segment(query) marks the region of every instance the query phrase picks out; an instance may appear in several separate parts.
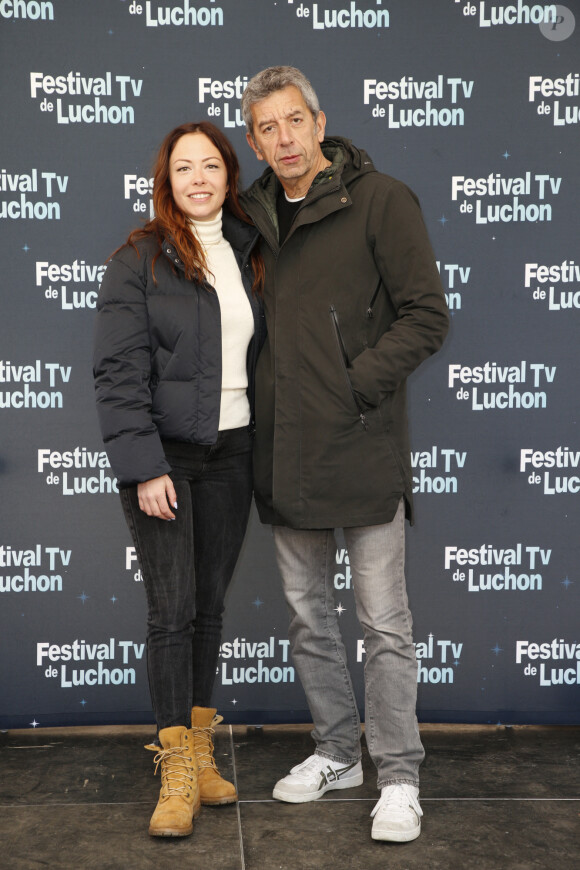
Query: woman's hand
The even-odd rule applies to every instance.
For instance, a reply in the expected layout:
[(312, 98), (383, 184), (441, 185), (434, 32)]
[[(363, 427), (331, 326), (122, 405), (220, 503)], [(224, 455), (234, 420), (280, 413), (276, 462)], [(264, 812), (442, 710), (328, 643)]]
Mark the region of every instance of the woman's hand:
[(150, 516), (166, 520), (174, 520), (175, 516), (170, 507), (177, 508), (177, 499), (175, 489), (171, 478), (166, 474), (164, 475), (138, 484), (137, 489), (140, 509)]

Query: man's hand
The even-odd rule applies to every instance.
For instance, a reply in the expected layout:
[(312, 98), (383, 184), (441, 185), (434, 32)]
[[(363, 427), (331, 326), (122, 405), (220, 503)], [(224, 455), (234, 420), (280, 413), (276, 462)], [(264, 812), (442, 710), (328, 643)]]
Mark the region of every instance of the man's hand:
[(175, 489), (171, 478), (166, 474), (164, 475), (138, 484), (137, 489), (140, 509), (150, 516), (166, 520), (174, 520), (175, 516), (170, 507), (177, 508), (177, 499)]

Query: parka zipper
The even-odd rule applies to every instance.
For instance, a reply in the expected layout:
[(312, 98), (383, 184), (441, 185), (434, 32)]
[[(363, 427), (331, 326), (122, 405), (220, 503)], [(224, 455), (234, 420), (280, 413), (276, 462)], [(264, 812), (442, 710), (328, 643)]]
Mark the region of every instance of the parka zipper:
[(373, 309), (383, 280), (379, 277), (377, 285), (372, 297), (366, 313), (368, 318), (371, 319), (374, 317), (374, 313)]
[(352, 397), (358, 412), (360, 421), (364, 429), (368, 431), (368, 426), (363, 408), (355, 392), (352, 387), (348, 374), (348, 370), (350, 364), (342, 336), (340, 330), (338, 319), (338, 315), (335, 306), (331, 304), (330, 309), (330, 313), (338, 346), (339, 352), (345, 375)]

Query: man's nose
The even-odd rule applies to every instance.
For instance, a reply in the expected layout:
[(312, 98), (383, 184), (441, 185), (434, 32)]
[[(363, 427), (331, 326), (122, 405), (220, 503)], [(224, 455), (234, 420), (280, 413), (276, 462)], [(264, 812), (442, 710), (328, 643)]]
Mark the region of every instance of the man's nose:
[(293, 143), (293, 133), (291, 125), (287, 122), (284, 121), (279, 124), (280, 138), (280, 143), (284, 145)]

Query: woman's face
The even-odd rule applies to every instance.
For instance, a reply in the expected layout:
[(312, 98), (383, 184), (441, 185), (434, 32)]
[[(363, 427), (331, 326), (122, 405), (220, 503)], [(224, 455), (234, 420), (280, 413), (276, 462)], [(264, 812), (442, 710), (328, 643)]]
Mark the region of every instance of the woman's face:
[(169, 170), (169, 178), (175, 204), (189, 217), (198, 221), (208, 221), (214, 219), (221, 209), (228, 190), (226, 165), (218, 149), (204, 133), (187, 133), (180, 137), (174, 147), (170, 157)]

